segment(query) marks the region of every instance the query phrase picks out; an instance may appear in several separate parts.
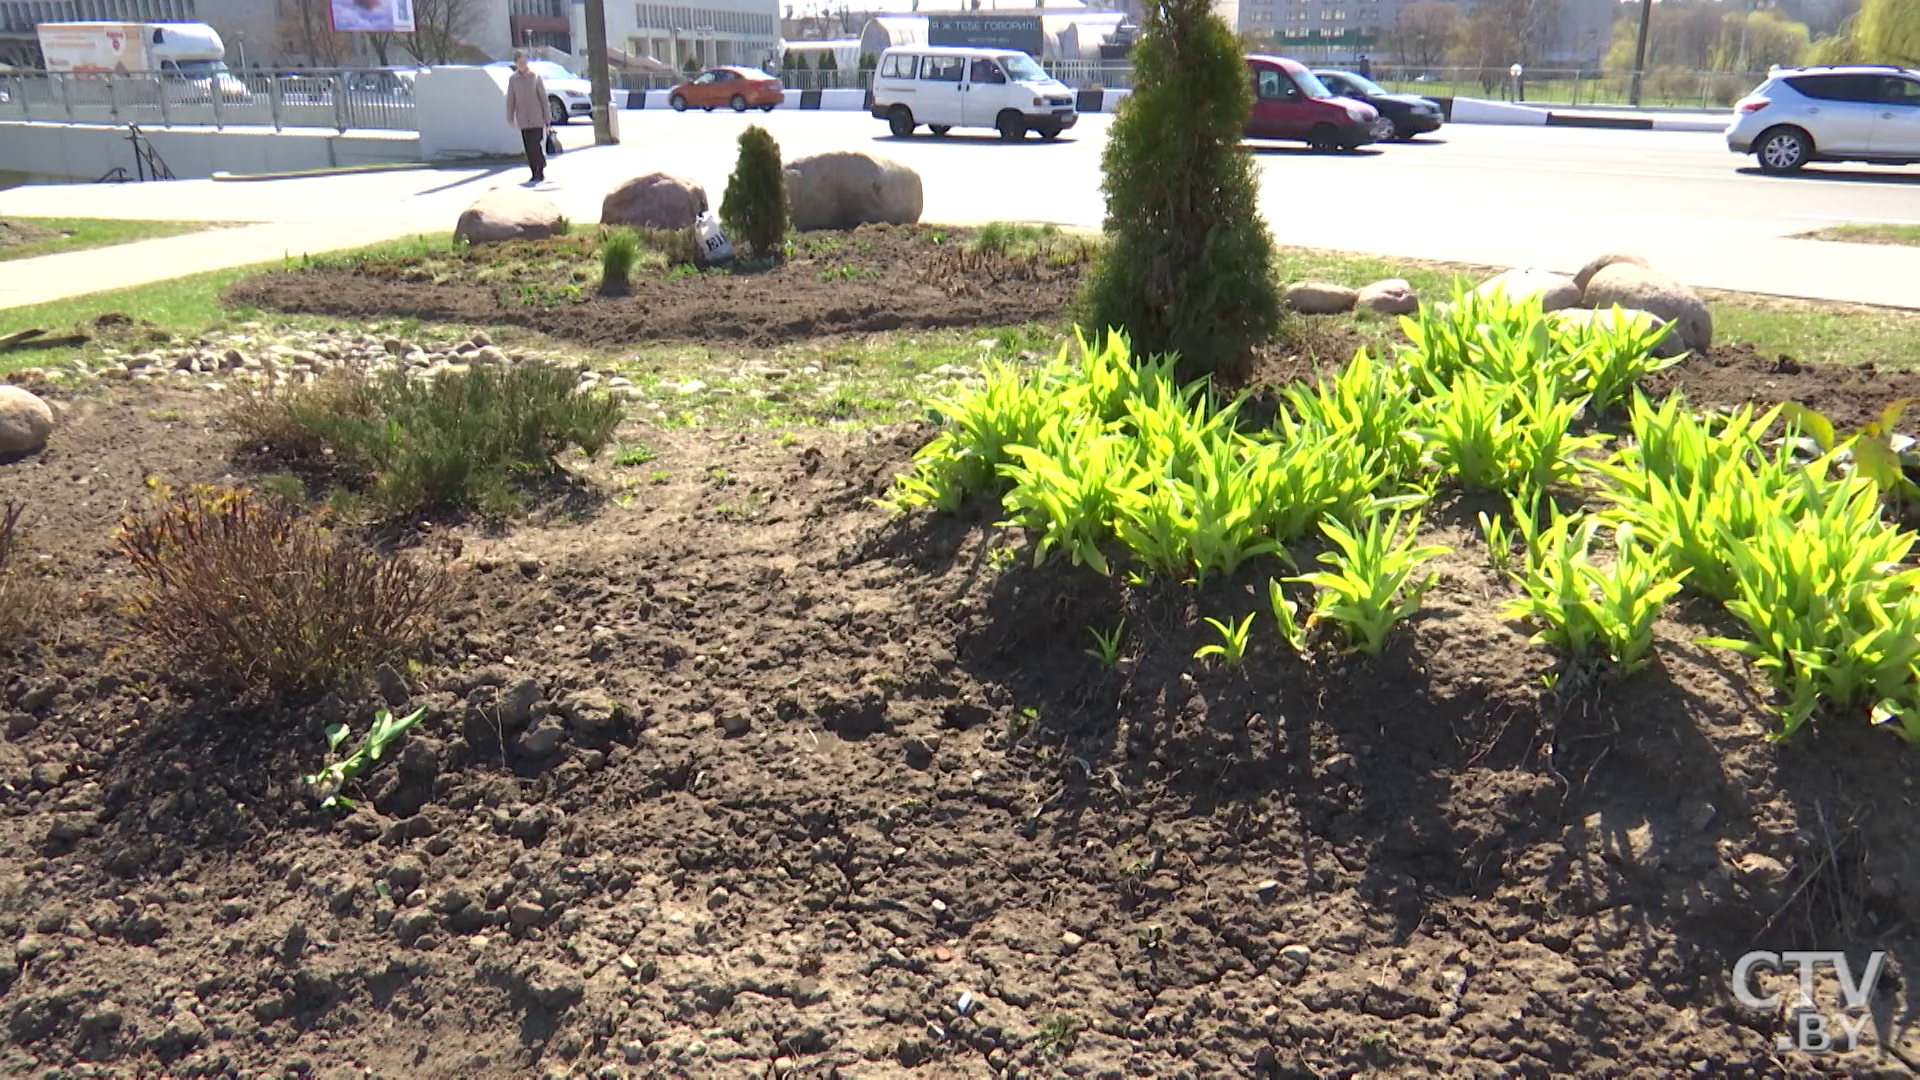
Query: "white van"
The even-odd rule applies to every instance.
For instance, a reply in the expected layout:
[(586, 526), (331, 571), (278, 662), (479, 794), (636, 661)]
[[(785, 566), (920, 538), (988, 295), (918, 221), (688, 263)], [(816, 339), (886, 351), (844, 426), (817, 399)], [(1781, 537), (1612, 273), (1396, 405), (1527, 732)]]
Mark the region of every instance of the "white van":
[(1051, 77), (1027, 53), (1003, 49), (923, 46), (890, 47), (882, 55), (872, 83), (872, 116), (888, 121), (894, 137), (910, 137), (919, 125), (926, 124), (936, 136), (944, 136), (954, 127), (994, 128), (1008, 142), (1023, 139), (1029, 130), (1053, 140), (1078, 121), (1074, 91)]

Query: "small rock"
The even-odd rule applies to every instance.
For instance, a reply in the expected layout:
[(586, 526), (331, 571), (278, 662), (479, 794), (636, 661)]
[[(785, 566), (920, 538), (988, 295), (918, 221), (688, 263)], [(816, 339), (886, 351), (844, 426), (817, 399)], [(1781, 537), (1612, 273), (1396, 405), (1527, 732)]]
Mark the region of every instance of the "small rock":
[(1697, 831), (1705, 831), (1713, 822), (1717, 815), (1716, 808), (1710, 803), (1701, 801), (1684, 808), (1682, 812), (1689, 824)]
[(552, 961), (543, 961), (529, 968), (523, 978), (526, 991), (540, 1005), (550, 1010), (567, 1008), (583, 999), (585, 992), (585, 982), (579, 974)]
[(511, 908), (509, 914), (511, 924), (517, 929), (523, 931), (543, 924), (546, 917), (545, 907), (535, 903), (523, 901), (514, 904)]
[(375, 678), (380, 694), (390, 704), (397, 708), (409, 700), (413, 694), (406, 681), (391, 664), (383, 664), (375, 671)]
[(1281, 300), (1287, 308), (1304, 315), (1327, 315), (1342, 314), (1352, 310), (1358, 301), (1359, 292), (1352, 288), (1334, 284), (1311, 282), (1297, 282), (1286, 287)]
[(1747, 853), (1734, 861), (1734, 869), (1741, 878), (1751, 884), (1771, 886), (1785, 881), (1789, 873), (1788, 868), (1779, 860), (1760, 853)]
[(14, 955), (15, 963), (23, 965), (55, 949), (55, 944), (52, 939), (42, 935), (29, 933), (17, 941)]
[(436, 916), (425, 910), (409, 910), (395, 915), (391, 923), (391, 928), (397, 940), (404, 945), (412, 945), (433, 927)]
[(547, 717), (538, 725), (521, 736), (518, 742), (519, 753), (532, 758), (543, 758), (552, 755), (567, 738), (566, 726), (555, 717)]
[(1279, 882), (1274, 879), (1267, 879), (1255, 885), (1255, 893), (1263, 899), (1269, 899), (1276, 893), (1279, 887)]
[(1311, 963), (1311, 951), (1306, 945), (1295, 943), (1282, 948), (1279, 955), (1282, 963), (1293, 970), (1296, 974), (1305, 972)]
[(638, 975), (640, 971), (640, 964), (629, 954), (622, 953), (618, 958), (616, 962), (622, 973), (631, 978)]
[(474, 362), (497, 366), (503, 366), (509, 363), (506, 353), (498, 348), (490, 345), (481, 347), (473, 358)]
[(418, 889), (426, 874), (426, 865), (419, 857), (411, 855), (401, 855), (389, 867), (385, 878), (396, 895), (405, 896)]
[(1475, 291), (1482, 296), (1503, 295), (1509, 302), (1516, 303), (1538, 298), (1544, 311), (1552, 312), (1580, 305), (1583, 291), (1571, 280), (1556, 274), (1531, 268), (1517, 268), (1502, 273), (1481, 284)]
[(647, 1048), (645, 1044), (635, 1041), (629, 1041), (620, 1046), (623, 1059), (628, 1065), (637, 1066), (645, 1060)]
[(716, 886), (709, 894), (706, 901), (707, 909), (718, 911), (727, 906), (731, 898), (731, 894), (723, 887)]
[(54, 415), (50, 406), (38, 396), (16, 386), (0, 384), (0, 458), (37, 453), (44, 448), (54, 428)]
[(1066, 954), (1071, 955), (1076, 952), (1084, 945), (1085, 939), (1080, 935), (1071, 931), (1062, 932), (1060, 939), (1061, 951)]
[(735, 737), (743, 735), (749, 731), (751, 726), (751, 719), (744, 711), (728, 710), (716, 716), (716, 725), (722, 730), (725, 735)]
[(483, 331), (476, 331), (471, 336), (469, 340), (472, 345), (478, 348), (483, 348), (492, 347), (494, 343), (488, 334)]
[(1403, 279), (1387, 279), (1367, 285), (1359, 290), (1356, 301), (1357, 306), (1382, 315), (1393, 316), (1413, 315), (1419, 311), (1419, 300), (1410, 283)]
[[(503, 728), (510, 732), (516, 732), (525, 728), (531, 723), (533, 706), (542, 699), (542, 690), (538, 682), (528, 677), (514, 684), (500, 704), (500, 720)], [(536, 560), (532, 565), (532, 572), (527, 576), (536, 576), (540, 569)], [(523, 574), (528, 572), (524, 559), (521, 565)]]
[(206, 1027), (203, 1021), (192, 1011), (187, 1001), (175, 1002), (174, 1014), (162, 1034), (162, 1042), (184, 1050), (198, 1046), (206, 1038)]
[(1324, 771), (1330, 775), (1337, 776), (1348, 776), (1354, 769), (1354, 757), (1350, 754), (1342, 753), (1334, 755), (1327, 760), (1323, 767)]

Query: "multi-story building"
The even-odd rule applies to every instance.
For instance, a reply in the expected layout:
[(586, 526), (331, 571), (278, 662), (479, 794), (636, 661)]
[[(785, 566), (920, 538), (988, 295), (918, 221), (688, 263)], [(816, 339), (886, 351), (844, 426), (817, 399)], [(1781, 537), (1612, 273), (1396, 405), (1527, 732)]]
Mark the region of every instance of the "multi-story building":
[[(610, 48), (642, 64), (650, 60), (678, 69), (691, 62), (702, 67), (722, 65), (762, 65), (775, 62), (780, 40), (781, 7), (778, 0), (679, 0), (675, 2), (637, 2), (633, 0), (606, 0), (606, 35)], [(572, 22), (575, 40), (585, 42), (584, 5), (574, 0)]]

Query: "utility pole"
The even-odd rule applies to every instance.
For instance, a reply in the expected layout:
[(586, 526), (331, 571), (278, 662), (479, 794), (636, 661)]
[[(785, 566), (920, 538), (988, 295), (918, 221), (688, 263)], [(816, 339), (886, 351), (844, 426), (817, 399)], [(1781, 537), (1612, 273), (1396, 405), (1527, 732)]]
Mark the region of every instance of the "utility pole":
[(591, 109), (596, 146), (613, 145), (616, 141), (612, 132), (610, 109), (611, 102), (606, 33), (606, 22), (604, 0), (585, 0), (585, 31), (588, 39), (587, 44)]
[(1641, 94), (1642, 80), (1648, 47), (1652, 0), (1642, 0), (1634, 65), (1630, 87), (1630, 105), (1638, 107), (1641, 103)]

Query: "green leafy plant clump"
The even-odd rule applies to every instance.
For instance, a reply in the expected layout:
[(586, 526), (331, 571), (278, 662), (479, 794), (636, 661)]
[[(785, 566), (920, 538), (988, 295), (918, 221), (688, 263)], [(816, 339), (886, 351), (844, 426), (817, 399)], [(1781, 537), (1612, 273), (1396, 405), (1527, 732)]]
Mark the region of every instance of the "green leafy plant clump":
[(572, 446), (593, 457), (609, 443), (625, 412), (621, 401), (605, 391), (578, 392), (572, 371), (548, 365), (521, 365), (499, 369), (477, 365), (465, 371), (450, 370), (426, 379), (395, 370), (379, 377), (359, 370), (337, 373), (308, 386), (291, 385), (243, 392), (232, 416), (254, 445), (299, 462), (322, 454), (360, 476), (379, 511), (392, 517), (463, 508), (503, 514), (518, 506), (517, 477), (556, 469), (555, 455)]
[(1241, 148), (1243, 129), (1253, 100), (1238, 36), (1206, 0), (1157, 0), (1148, 4), (1133, 51), (1134, 89), (1113, 123), (1102, 161), (1107, 243), (1088, 276), (1082, 303), (1084, 325), (1098, 329), (1123, 328), (1144, 354), (1178, 353), (1186, 377), (1240, 372), (1256, 347), (1272, 338), (1282, 322), (1277, 286), (1272, 275), (1273, 239), (1259, 213), (1254, 159)]
[[(402, 718), (395, 718), (388, 710), (379, 710), (359, 746), (344, 758), (336, 757), (319, 771), (303, 778), (319, 797), (321, 809), (353, 808), (353, 801), (344, 795), (344, 788), (374, 764), (426, 714), (423, 707)], [(332, 724), (325, 731), (329, 754), (336, 754), (352, 732), (345, 724)]]
[(450, 593), (446, 577), (438, 568), (409, 558), (385, 556), (347, 534), (329, 531), (295, 513), (286, 503), (241, 490), (206, 488), (174, 496), (122, 523), (118, 545), (140, 580), (131, 607), (140, 630), (172, 670), (196, 674), (206, 682), (265, 699), (307, 698), (351, 685), (379, 664), (417, 658)]
[(601, 241), (600, 252), (602, 269), (601, 290), (611, 294), (623, 294), (630, 288), (633, 271), (640, 258), (641, 246), (639, 236), (629, 229), (615, 229)]
[(720, 210), (721, 221), (728, 233), (756, 258), (776, 258), (784, 252), (788, 223), (787, 195), (780, 147), (771, 134), (758, 125), (750, 125), (739, 137), (736, 165), (728, 180)]

